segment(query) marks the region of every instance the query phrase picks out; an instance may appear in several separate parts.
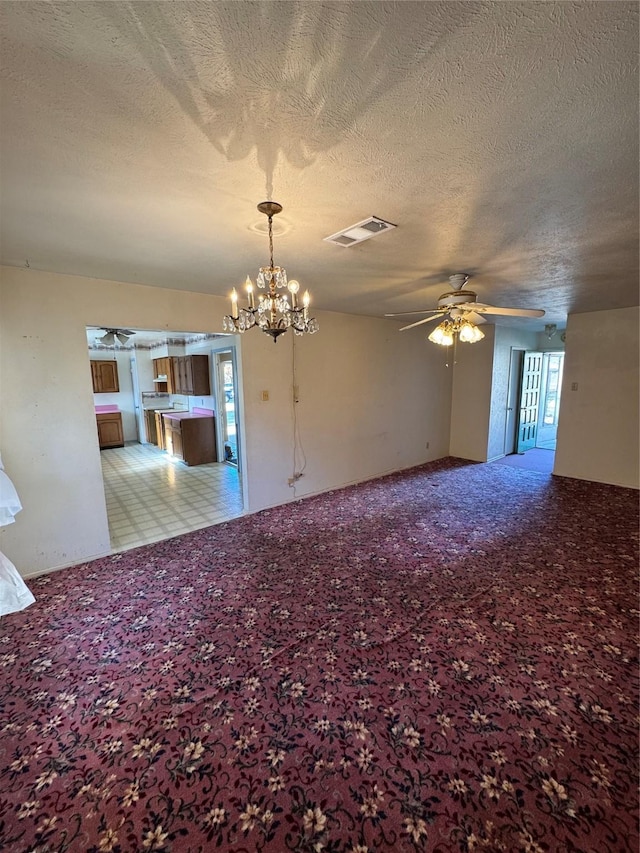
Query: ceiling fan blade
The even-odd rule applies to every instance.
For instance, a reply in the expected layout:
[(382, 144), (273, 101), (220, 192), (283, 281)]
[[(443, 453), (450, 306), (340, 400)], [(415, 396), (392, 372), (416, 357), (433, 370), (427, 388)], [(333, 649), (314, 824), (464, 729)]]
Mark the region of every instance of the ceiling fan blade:
[(437, 309), (424, 309), (422, 310), (410, 311), (406, 312), (390, 313), (383, 315), (386, 317), (393, 317), (410, 315), (432, 313), (442, 313)]
[(485, 318), (480, 314), (474, 311), (464, 311), (464, 318), (477, 325), (483, 324), (487, 322)]
[(508, 308), (496, 307), (479, 303), (475, 303), (472, 309), (480, 313), (507, 316), (536, 318), (544, 316), (545, 311), (541, 309)]
[(441, 312), (434, 316), (425, 318), (402, 328), (398, 331), (403, 331), (420, 325), (429, 322), (445, 315), (446, 312)]

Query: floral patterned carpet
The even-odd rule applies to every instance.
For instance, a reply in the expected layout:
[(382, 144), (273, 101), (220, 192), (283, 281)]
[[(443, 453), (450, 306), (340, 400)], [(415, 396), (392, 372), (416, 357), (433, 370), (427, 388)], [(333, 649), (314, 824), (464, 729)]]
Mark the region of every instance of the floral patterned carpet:
[(0, 622), (0, 849), (14, 853), (161, 851), (322, 851), (352, 853), (379, 851), (589, 851), (607, 853), (638, 850), (637, 627), (638, 503), (635, 491), (449, 459), (41, 577), (30, 583), (37, 603)]

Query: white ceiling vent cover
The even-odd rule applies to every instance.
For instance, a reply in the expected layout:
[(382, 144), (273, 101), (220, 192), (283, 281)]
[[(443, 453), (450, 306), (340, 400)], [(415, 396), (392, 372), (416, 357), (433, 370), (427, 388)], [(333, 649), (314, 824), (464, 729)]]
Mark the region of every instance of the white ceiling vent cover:
[(396, 228), (397, 226), (389, 222), (374, 216), (364, 220), (323, 239), (326, 241), (345, 247), (354, 245), (376, 236), (389, 230)]

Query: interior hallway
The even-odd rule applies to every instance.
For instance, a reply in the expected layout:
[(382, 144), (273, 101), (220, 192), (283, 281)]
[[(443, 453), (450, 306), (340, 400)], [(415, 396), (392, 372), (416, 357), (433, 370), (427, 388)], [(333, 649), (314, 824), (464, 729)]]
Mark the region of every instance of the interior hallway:
[(213, 463), (189, 467), (152, 445), (143, 445), (136, 442), (122, 447), (100, 451), (112, 551), (119, 551), (155, 542), (235, 518), (243, 513), (243, 503), (238, 470), (223, 463)]

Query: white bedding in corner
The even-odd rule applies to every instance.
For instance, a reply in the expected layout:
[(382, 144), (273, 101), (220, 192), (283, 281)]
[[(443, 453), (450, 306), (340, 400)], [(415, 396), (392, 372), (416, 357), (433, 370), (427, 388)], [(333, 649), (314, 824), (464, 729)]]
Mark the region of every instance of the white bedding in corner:
[(6, 473), (2, 469), (2, 463), (0, 457), (0, 526), (8, 525), (15, 521), (15, 516), (22, 508), (22, 506), (15, 488), (12, 482)]
[(19, 611), (27, 607), (34, 602), (35, 598), (13, 564), (4, 554), (0, 551), (0, 616)]
[[(27, 607), (36, 600), (12, 562), (0, 551), (0, 616), (19, 611)], [(13, 483), (3, 470), (2, 460), (0, 456), (0, 526), (5, 526), (14, 522), (16, 514), (21, 510), (22, 506)]]

